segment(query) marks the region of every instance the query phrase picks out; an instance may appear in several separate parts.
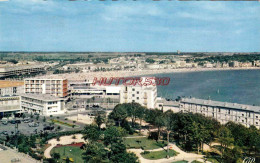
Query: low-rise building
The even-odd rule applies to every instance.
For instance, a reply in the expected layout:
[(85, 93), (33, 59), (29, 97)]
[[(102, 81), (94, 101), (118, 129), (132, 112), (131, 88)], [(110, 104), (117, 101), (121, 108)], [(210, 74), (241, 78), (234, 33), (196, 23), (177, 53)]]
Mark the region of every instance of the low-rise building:
[(45, 65), (39, 64), (36, 64), (32, 65), (21, 65), (5, 66), (1, 66), (0, 69), (0, 78), (4, 78), (18, 75), (31, 74), (42, 72), (46, 71), (45, 70)]
[(23, 82), (19, 81), (12, 81), (4, 80), (0, 80), (0, 96), (11, 96), (16, 95), (23, 92), (23, 88), (24, 82), (22, 81)]
[(237, 61), (231, 61), (233, 62), (229, 62), (229, 67), (239, 67), (239, 62)]
[(220, 122), (222, 124), (224, 124), (230, 121), (237, 123), (239, 123), (245, 125), (246, 127), (250, 127), (252, 125), (256, 126), (256, 128), (260, 129), (260, 107), (258, 106), (245, 105), (241, 104), (223, 102), (207, 100), (191, 98), (182, 98), (180, 102), (180, 111), (185, 112), (199, 113), (205, 116), (214, 118)]
[(20, 110), (25, 112), (32, 113), (37, 113), (41, 115), (48, 115), (59, 114), (63, 114), (65, 111), (64, 99), (53, 96), (42, 94), (30, 94), (26, 93), (28, 94), (20, 94)]
[(109, 86), (97, 85), (99, 84), (93, 85), (93, 80), (84, 80), (78, 81), (74, 80), (76, 81), (69, 81), (69, 85), (70, 95), (71, 97), (80, 98), (90, 98), (95, 97), (104, 98), (108, 98), (119, 99), (120, 90), (122, 89), (121, 86), (117, 86), (113, 85)]
[(4, 96), (6, 97), (0, 96), (0, 118), (7, 116), (9, 116), (18, 112), (20, 112), (21, 108), (20, 110), (20, 97), (18, 96)]

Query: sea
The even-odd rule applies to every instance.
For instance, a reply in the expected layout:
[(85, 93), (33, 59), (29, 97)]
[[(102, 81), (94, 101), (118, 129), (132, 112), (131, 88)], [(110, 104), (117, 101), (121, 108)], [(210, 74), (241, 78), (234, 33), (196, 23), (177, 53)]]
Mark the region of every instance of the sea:
[(171, 79), (169, 84), (166, 86), (158, 86), (157, 89), (158, 95), (165, 98), (174, 100), (179, 96), (191, 97), (205, 99), (209, 99), (219, 101), (237, 103), (243, 104), (256, 105), (260, 106), (260, 70), (227, 70), (223, 71), (210, 71), (190, 72), (186, 72), (168, 73), (151, 75), (157, 77), (168, 77)]

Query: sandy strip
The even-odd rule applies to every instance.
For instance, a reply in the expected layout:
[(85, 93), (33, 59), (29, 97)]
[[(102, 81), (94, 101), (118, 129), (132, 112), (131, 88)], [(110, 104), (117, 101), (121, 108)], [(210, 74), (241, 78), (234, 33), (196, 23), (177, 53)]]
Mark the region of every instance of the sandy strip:
[(234, 70), (260, 70), (260, 67), (238, 67), (236, 68), (188, 68), (170, 69), (166, 69), (152, 70), (148, 70), (128, 71), (113, 71), (101, 72), (97, 72), (77, 73), (73, 73), (61, 74), (49, 75), (46, 77), (51, 78), (66, 78), (69, 80), (79, 80), (92, 79), (97, 76), (98, 80), (100, 77), (128, 77), (137, 76), (152, 75), (157, 74), (174, 73), (193, 72), (211, 71), (215, 71)]

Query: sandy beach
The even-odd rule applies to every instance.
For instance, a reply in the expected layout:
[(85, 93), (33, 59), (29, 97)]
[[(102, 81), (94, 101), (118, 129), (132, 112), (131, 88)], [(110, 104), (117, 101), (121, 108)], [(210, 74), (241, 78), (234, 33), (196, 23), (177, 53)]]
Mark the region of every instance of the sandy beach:
[(260, 70), (260, 67), (244, 67), (232, 68), (228, 67), (230, 68), (189, 68), (169, 69), (149, 70), (128, 71), (116, 71), (96, 72), (76, 73), (63, 74), (59, 74), (53, 75), (48, 76), (48, 78), (57, 78), (57, 77), (61, 78), (65, 78), (69, 80), (83, 80), (87, 79), (89, 80), (94, 79), (94, 77), (100, 78), (103, 77), (126, 77), (141, 76), (158, 74), (173, 73), (195, 72), (208, 71), (217, 71), (236, 70)]

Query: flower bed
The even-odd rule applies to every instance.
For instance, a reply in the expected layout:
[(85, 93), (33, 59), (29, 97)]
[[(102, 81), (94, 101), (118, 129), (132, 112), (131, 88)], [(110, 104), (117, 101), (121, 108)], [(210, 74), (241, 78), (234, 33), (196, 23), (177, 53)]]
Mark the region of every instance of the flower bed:
[(70, 127), (76, 127), (76, 125), (74, 124), (69, 123), (58, 120), (54, 119), (51, 119), (51, 122), (58, 124), (59, 124)]

